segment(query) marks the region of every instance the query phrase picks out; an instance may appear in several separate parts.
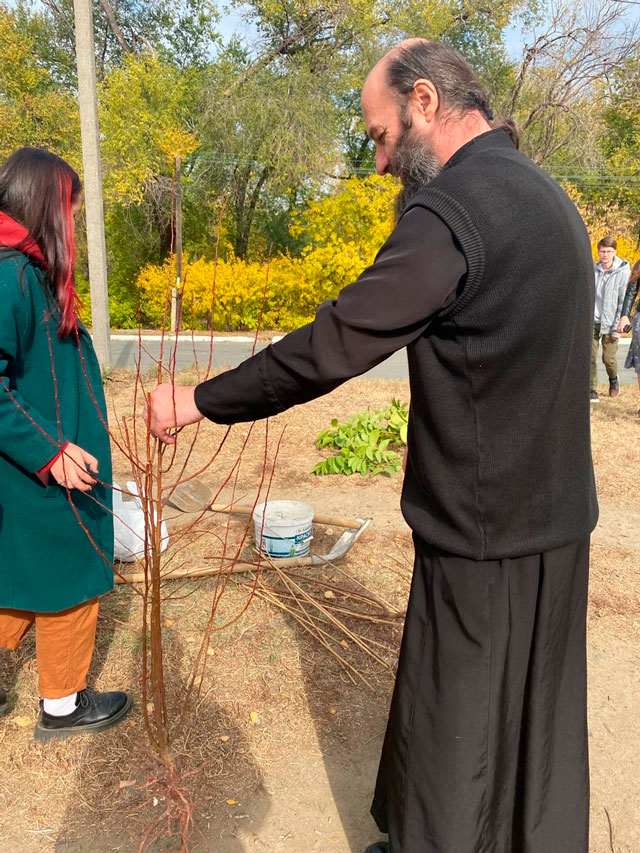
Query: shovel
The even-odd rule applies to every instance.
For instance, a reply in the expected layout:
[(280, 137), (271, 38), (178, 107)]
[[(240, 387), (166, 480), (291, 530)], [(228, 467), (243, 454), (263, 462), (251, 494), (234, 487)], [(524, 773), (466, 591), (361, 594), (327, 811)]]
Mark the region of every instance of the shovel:
[[(207, 509), (214, 512), (236, 513), (246, 515), (252, 515), (253, 511), (252, 507), (212, 503), (213, 497), (212, 490), (203, 482), (196, 480), (190, 480), (171, 488), (170, 495), (165, 501), (171, 506), (183, 512), (200, 512)], [(362, 527), (363, 519), (352, 519), (318, 515), (314, 513), (314, 522), (328, 526), (344, 527), (358, 530)]]
[[(350, 519), (314, 514), (314, 522), (325, 525), (347, 528), (326, 555), (314, 555), (296, 558), (278, 558), (274, 562), (283, 567), (320, 565), (340, 559), (347, 553), (371, 522), (372, 518), (362, 518)], [(207, 509), (211, 511), (252, 515), (253, 508), (251, 507), (211, 503), (212, 499), (212, 490), (199, 480), (191, 480), (176, 486), (167, 500), (168, 504), (184, 512), (201, 512)]]

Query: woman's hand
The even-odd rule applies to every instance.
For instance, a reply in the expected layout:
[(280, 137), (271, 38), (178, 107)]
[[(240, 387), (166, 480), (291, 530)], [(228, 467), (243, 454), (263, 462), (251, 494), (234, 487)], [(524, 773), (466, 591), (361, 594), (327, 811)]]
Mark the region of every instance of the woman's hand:
[(91, 486), (96, 483), (96, 479), (89, 473), (89, 468), (93, 473), (98, 474), (98, 463), (97, 459), (77, 445), (68, 443), (57, 460), (50, 469), (50, 474), (59, 485), (69, 489), (77, 489), (83, 492), (91, 491)]

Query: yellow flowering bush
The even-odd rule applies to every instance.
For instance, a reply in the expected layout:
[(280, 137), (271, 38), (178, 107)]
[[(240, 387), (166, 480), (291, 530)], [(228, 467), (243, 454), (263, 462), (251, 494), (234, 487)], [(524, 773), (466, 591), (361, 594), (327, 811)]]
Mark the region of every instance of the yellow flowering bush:
[[(312, 320), (318, 305), (327, 299), (335, 298), (341, 289), (354, 280), (373, 259), (392, 228), (394, 185), (386, 178), (349, 179), (338, 194), (309, 204), (304, 220), (294, 223), (298, 234), (304, 233), (310, 241), (300, 257), (279, 256), (266, 263), (234, 259), (212, 261), (183, 259), (183, 317), (185, 326), (230, 331), (262, 327), (290, 330)], [(173, 260), (168, 258), (162, 266), (149, 265), (141, 271), (137, 280), (143, 309), (149, 323), (157, 327), (163, 323), (175, 277)]]

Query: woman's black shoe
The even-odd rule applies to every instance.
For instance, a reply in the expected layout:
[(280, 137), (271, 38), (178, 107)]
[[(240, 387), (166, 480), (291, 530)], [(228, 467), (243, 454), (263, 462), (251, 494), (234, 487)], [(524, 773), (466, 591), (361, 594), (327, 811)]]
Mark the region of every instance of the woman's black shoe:
[(10, 712), (10, 705), (7, 693), (4, 690), (0, 689), (0, 718)]
[(70, 714), (63, 716), (56, 716), (46, 713), (41, 705), (40, 716), (36, 725), (34, 735), (36, 741), (45, 742), (52, 739), (64, 739), (72, 734), (91, 733), (102, 731), (118, 723), (126, 716), (133, 706), (133, 698), (124, 692), (110, 692), (100, 693), (88, 688), (77, 693), (75, 710)]

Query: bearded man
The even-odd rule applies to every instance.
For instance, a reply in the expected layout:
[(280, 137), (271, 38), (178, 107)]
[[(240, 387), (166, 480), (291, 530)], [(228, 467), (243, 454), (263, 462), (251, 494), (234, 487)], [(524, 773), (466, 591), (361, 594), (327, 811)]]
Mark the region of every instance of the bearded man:
[(150, 397), (150, 428), (161, 441), (174, 442), (170, 429), (205, 418), (224, 424), (266, 417), (328, 392), (406, 346), (408, 351), (411, 397), (408, 455), (401, 510), (414, 533), (415, 566), (399, 665), (372, 812), (389, 839), (368, 849), (396, 853), (587, 853), (588, 783), (585, 638), (589, 537), (597, 518), (589, 432), (589, 371), (593, 301), (593, 274), (589, 240), (577, 210), (559, 186), (517, 150), (506, 129), (493, 126), (488, 96), (460, 55), (440, 44), (414, 38), (392, 49), (372, 70), (362, 92), (363, 116), (376, 149), (376, 171), (397, 175), (404, 185), (398, 223), (372, 266), (317, 313), (315, 320), (228, 372), (193, 388), (160, 386)]

